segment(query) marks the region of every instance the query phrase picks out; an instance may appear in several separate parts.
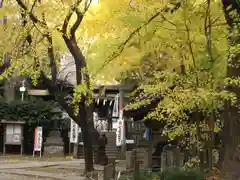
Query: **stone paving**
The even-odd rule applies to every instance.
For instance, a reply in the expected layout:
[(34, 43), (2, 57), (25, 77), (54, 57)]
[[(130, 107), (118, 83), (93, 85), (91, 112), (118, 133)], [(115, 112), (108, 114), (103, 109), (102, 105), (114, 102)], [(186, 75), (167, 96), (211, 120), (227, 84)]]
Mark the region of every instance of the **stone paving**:
[(67, 180), (67, 179), (72, 180), (82, 180), (86, 179), (84, 177), (76, 176), (66, 175), (59, 173), (52, 173), (40, 171), (36, 171), (25, 169), (28, 168), (46, 167), (65, 165), (71, 164), (72, 166), (76, 165), (81, 166), (81, 164), (85, 162), (80, 160), (74, 161), (75, 160), (71, 161), (55, 161), (51, 162), (39, 161), (30, 161), (19, 163), (8, 163), (0, 164), (0, 170), (1, 176), (2, 174), (1, 179), (3, 177), (7, 179), (12, 176), (12, 180), (16, 177), (18, 179), (22, 179), (27, 180), (34, 179), (34, 177), (39, 180), (40, 179), (46, 180), (50, 179)]
[(10, 174), (0, 173), (0, 177), (1, 177), (0, 179), (3, 180), (52, 180), (49, 178), (43, 178), (45, 179), (36, 177), (23, 176), (15, 175)]
[(21, 169), (12, 169), (4, 172), (2, 169), (0, 172), (2, 171), (4, 173), (10, 175), (16, 175), (21, 177), (22, 176), (29, 177), (29, 179), (35, 177), (39, 179), (44, 179), (59, 180), (84, 180), (85, 178), (80, 176), (68, 175), (52, 173), (46, 172), (36, 171)]
[(44, 167), (51, 166), (62, 165), (66, 164), (65, 165), (71, 164), (75, 165), (74, 164), (78, 165), (76, 164), (84, 164), (84, 160), (79, 160), (63, 161), (39, 161), (35, 160), (37, 161), (27, 161), (15, 163), (8, 163), (0, 164), (0, 170), (3, 169), (19, 169), (31, 167)]
[[(15, 163), (0, 163), (0, 167), (1, 179), (6, 179), (6, 180), (10, 179), (31, 180), (48, 180), (52, 179), (53, 180), (83, 180), (86, 178), (80, 175), (80, 171), (84, 171), (84, 160), (80, 160), (58, 161), (40, 161), (34, 160), (36, 161), (26, 161)], [(98, 171), (103, 171), (103, 167), (96, 164), (95, 169)], [(68, 171), (74, 170), (78, 173), (63, 173), (65, 172), (60, 170), (63, 169), (66, 171)], [(125, 169), (122, 167), (116, 167), (117, 171), (122, 171)]]

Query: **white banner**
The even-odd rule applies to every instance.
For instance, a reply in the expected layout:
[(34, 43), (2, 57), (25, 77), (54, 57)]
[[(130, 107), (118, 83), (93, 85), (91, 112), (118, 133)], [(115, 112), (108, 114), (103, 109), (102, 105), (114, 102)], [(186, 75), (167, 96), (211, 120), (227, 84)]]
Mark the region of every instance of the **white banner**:
[(116, 137), (116, 146), (121, 146), (125, 144), (125, 126), (123, 118), (119, 118), (117, 122), (117, 126)]
[(79, 128), (77, 123), (75, 123), (71, 118), (70, 136), (70, 143), (75, 143), (75, 145), (78, 141), (78, 136)]
[(98, 113), (97, 112), (93, 112), (93, 119), (94, 127), (97, 128), (98, 118), (99, 120), (98, 116)]
[(36, 127), (35, 129), (34, 144), (34, 151), (41, 151), (42, 145), (42, 140), (43, 128), (41, 127)]
[(119, 117), (119, 95), (117, 94), (114, 99), (113, 111), (112, 112), (112, 117)]

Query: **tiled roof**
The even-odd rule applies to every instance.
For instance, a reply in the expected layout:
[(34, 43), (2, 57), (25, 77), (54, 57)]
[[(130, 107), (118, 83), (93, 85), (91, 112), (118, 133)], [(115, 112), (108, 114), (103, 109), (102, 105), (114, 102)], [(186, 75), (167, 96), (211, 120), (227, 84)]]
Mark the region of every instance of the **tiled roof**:
[[(76, 74), (75, 63), (73, 58), (70, 54), (64, 53), (66, 54), (61, 54), (60, 59), (60, 71), (58, 75), (58, 79), (61, 81), (65, 81), (73, 85), (76, 85)], [(114, 85), (120, 85), (120, 83), (114, 79), (110, 80), (106, 80), (105, 81), (104, 76), (102, 78), (95, 81), (95, 85), (97, 86)]]

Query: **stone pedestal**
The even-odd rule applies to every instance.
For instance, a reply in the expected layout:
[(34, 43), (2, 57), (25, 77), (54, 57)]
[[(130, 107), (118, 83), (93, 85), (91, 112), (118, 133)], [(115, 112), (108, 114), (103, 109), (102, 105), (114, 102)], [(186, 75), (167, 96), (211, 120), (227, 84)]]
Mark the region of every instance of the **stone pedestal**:
[(44, 156), (51, 157), (65, 156), (64, 155), (64, 151), (63, 146), (64, 144), (62, 140), (60, 131), (52, 131), (49, 133), (49, 137), (48, 137), (46, 142), (44, 144), (45, 148), (44, 149)]

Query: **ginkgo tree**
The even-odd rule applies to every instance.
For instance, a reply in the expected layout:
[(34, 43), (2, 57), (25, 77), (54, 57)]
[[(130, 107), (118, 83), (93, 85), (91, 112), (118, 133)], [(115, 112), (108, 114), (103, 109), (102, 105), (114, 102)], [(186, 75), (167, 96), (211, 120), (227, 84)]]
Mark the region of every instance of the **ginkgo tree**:
[[(49, 64), (51, 71), (51, 79), (48, 78), (44, 71), (41, 71), (41, 76), (49, 91), (66, 111), (73, 120), (81, 127), (82, 131), (84, 146), (85, 167), (85, 171), (88, 172), (93, 170), (92, 137), (96, 135), (96, 131), (93, 127), (90, 102), (92, 95), (92, 88), (88, 71), (86, 60), (79, 45), (76, 33), (81, 23), (91, 4), (91, 1), (66, 1), (62, 2), (56, 1), (32, 1), (30, 4), (20, 0), (16, 0), (16, 1), (20, 8), (26, 15), (27, 21), (35, 26), (44, 39), (47, 45), (47, 49), (46, 51), (48, 56)], [(58, 62), (55, 55), (56, 51), (55, 46), (56, 43), (54, 37), (59, 38), (64, 42), (64, 47), (70, 52), (74, 59), (76, 70), (76, 87), (75, 91), (74, 105), (68, 104), (57, 85), (57, 66)], [(58, 12), (57, 15), (52, 12)]]
[[(92, 12), (95, 7), (89, 0), (63, 1), (55, 1), (35, 0), (31, 1), (17, 0), (12, 0), (7, 2), (2, 10), (2, 12), (10, 18), (17, 15), (21, 15), (18, 20), (19, 24), (15, 27), (22, 28), (21, 34), (23, 38), (21, 39), (20, 43), (30, 39), (27, 44), (30, 48), (30, 51), (22, 58), (18, 58), (11, 54), (11, 64), (10, 68), (19, 69), (19, 75), (29, 75), (35, 80), (40, 76), (50, 93), (60, 104), (68, 114), (82, 129), (84, 146), (85, 168), (86, 172), (92, 171), (93, 167), (92, 140), (98, 141), (98, 132), (93, 128), (91, 102), (93, 95), (93, 87), (91, 80), (90, 71), (83, 53), (86, 45), (86, 37), (87, 32), (84, 26), (94, 22), (87, 18), (82, 26), (84, 16), (94, 16)], [(61, 92), (57, 83), (57, 77), (59, 61), (56, 54), (68, 51), (74, 59), (76, 75), (76, 83), (74, 97), (70, 104), (65, 98), (65, 94)], [(15, 66), (13, 60), (15, 57), (17, 66)], [(5, 73), (12, 72), (9, 68)], [(2, 74), (2, 77), (7, 77), (7, 75)], [(8, 28), (12, 28), (10, 24)], [(40, 40), (41, 44), (37, 44)], [(51, 78), (47, 76), (51, 74)], [(79, 28), (81, 24), (82, 28)], [(26, 63), (22, 61), (24, 59)]]
[[(238, 104), (239, 94), (238, 84), (239, 68), (238, 62), (239, 42), (239, 18), (240, 6), (238, 1), (224, 1), (186, 1), (181, 3), (174, 13), (159, 13), (159, 9), (156, 8), (154, 19), (148, 29), (141, 31), (134, 37), (145, 37), (143, 44), (137, 43), (138, 47), (142, 47), (143, 51), (149, 47), (147, 53), (156, 49), (157, 52), (167, 52), (169, 56), (168, 61), (163, 59), (160, 63), (167, 69), (155, 72), (155, 78), (146, 80), (139, 88), (143, 90), (143, 94), (151, 94), (163, 96), (163, 101), (160, 102), (154, 112), (150, 112), (146, 118), (150, 118), (161, 119), (168, 124), (166, 131), (171, 138), (192, 130), (191, 126), (187, 125), (182, 120), (189, 118), (189, 114), (196, 110), (201, 111), (209, 117), (207, 122), (208, 128), (214, 130), (214, 126), (218, 124), (216, 120), (213, 126), (214, 114), (222, 107), (226, 108), (225, 102)], [(237, 106), (230, 106), (225, 111), (223, 133), (223, 145), (224, 153), (220, 156), (224, 158), (222, 164), (227, 164), (236, 161), (232, 158), (237, 150), (238, 142), (238, 127), (237, 123), (239, 115)], [(135, 103), (132, 108), (151, 103), (144, 101)], [(225, 91), (225, 79), (231, 85)], [(193, 125), (193, 134), (197, 134), (196, 128), (196, 124)], [(223, 167), (224, 171), (231, 166), (225, 165)], [(141, 42), (142, 39), (134, 41), (136, 48), (136, 42)], [(159, 60), (160, 53), (154, 58)], [(234, 139), (233, 140), (230, 132), (234, 133)], [(168, 89), (174, 85), (175, 89)], [(230, 28), (230, 33), (226, 30)], [(195, 116), (195, 121), (199, 118)], [(214, 139), (211, 134), (210, 139)], [(138, 7), (136, 3), (134, 7)]]
[[(57, 1), (30, 1), (15, 0), (7, 2), (2, 10), (3, 13), (13, 20), (13, 23), (18, 22), (11, 17), (19, 15), (19, 24), (17, 24), (16, 28), (21, 29), (21, 34), (23, 38), (19, 41), (22, 43), (27, 39), (32, 39), (28, 44), (30, 51), (25, 58), (18, 58), (11, 53), (11, 64), (10, 68), (19, 69), (19, 75), (30, 75), (32, 79), (37, 78), (41, 76), (50, 93), (62, 106), (66, 110), (70, 117), (78, 123), (82, 129), (84, 145), (85, 167), (86, 172), (92, 171), (93, 169), (92, 141), (97, 133), (93, 127), (90, 102), (92, 95), (92, 87), (85, 58), (79, 45), (79, 41), (76, 33), (83, 19), (91, 4), (91, 1), (67, 1), (63, 2)], [(59, 51), (63, 52), (67, 50), (70, 52), (74, 59), (76, 70), (76, 80), (75, 103), (73, 104), (69, 104), (60, 90), (57, 84), (57, 77), (59, 61), (56, 56)], [(4, 73), (12, 72), (9, 68)], [(63, 45), (58, 46), (59, 40)], [(23, 68), (22, 66), (27, 67), (27, 64), (31, 66), (27, 68)], [(9, 29), (14, 27), (8, 24)], [(48, 77), (49, 73), (51, 76), (50, 80)], [(1, 77), (6, 77), (3, 73)], [(40, 45), (36, 42), (41, 41)], [(16, 52), (16, 50), (12, 50), (11, 52)], [(58, 15), (54, 14), (58, 11)], [(9, 52), (4, 50), (1, 52)], [(27, 69), (27, 73), (23, 71)], [(15, 66), (15, 61), (18, 66)], [(9, 37), (11, 35), (9, 30)], [(18, 38), (12, 38), (15, 40)]]
[[(28, 45), (34, 48), (33, 49), (34, 57), (29, 61), (32, 65), (33, 74), (39, 75), (48, 89), (50, 93), (60, 104), (69, 115), (82, 129), (84, 148), (85, 168), (86, 172), (92, 171), (93, 167), (92, 140), (97, 140), (98, 134), (93, 126), (92, 117), (92, 108), (91, 103), (93, 95), (93, 86), (90, 79), (95, 79), (89, 68), (87, 60), (83, 54), (87, 54), (86, 49), (91, 28), (89, 24), (97, 22), (92, 20), (92, 17), (95, 16), (93, 12), (94, 6), (91, 6), (91, 1), (75, 0), (77, 1), (55, 1), (35, 0), (31, 1), (17, 0), (12, 0), (5, 10), (9, 16), (19, 13), (21, 14), (22, 26), (25, 29), (30, 26), (35, 31), (25, 31), (24, 34), (25, 38), (31, 37), (32, 42)], [(74, 91), (74, 97), (70, 105), (65, 97), (65, 94), (61, 92), (57, 84), (57, 77), (59, 61), (56, 53), (68, 51), (72, 55), (75, 65), (76, 77), (76, 85)], [(37, 41), (32, 38), (36, 36), (33, 32), (37, 32), (42, 42), (40, 46), (36, 46)], [(123, 51), (115, 53), (112, 50), (110, 59), (113, 59)], [(91, 34), (91, 38), (97, 38), (101, 32), (100, 29), (95, 35)], [(124, 2), (124, 8), (128, 8), (128, 3)], [(16, 9), (16, 12), (12, 12), (11, 9)], [(49, 69), (50, 73), (44, 71)], [(48, 77), (49, 73), (51, 76), (50, 80)], [(45, 68), (47, 64), (50, 68)], [(30, 70), (27, 72), (32, 75)], [(108, 3), (111, 1), (106, 1), (104, 2)], [(59, 12), (56, 16), (55, 12)], [(41, 63), (47, 61), (49, 63)], [(89, 19), (83, 17), (89, 17)], [(117, 8), (117, 6), (112, 6)]]
[[(149, 113), (148, 118), (159, 118), (164, 114), (163, 120), (173, 126), (168, 131), (169, 136), (174, 137), (175, 130), (179, 130), (178, 135), (188, 130), (183, 123), (187, 115), (183, 110), (187, 109), (191, 112), (197, 108), (209, 114), (222, 106), (224, 100), (229, 99), (234, 103), (234, 97), (231, 93), (219, 90), (225, 76), (228, 54), (226, 21), (221, 6), (222, 1), (212, 1), (211, 3), (203, 1), (191, 0), (185, 2), (165, 0), (160, 3), (155, 0), (137, 0), (133, 1), (125, 0), (118, 1), (102, 0), (99, 6), (91, 6), (91, 0), (68, 0), (64, 1), (56, 0), (51, 1), (45, 0), (34, 0), (30, 1), (18, 0), (9, 0), (4, 11), (8, 16), (21, 13), (23, 22), (19, 27), (23, 27), (23, 37), (33, 37), (31, 44), (31, 55), (28, 62), (31, 66), (28, 73), (36, 76), (40, 74), (49, 91), (75, 121), (82, 127), (86, 165), (86, 171), (93, 171), (92, 154), (92, 143), (89, 137), (95, 132), (92, 122), (91, 102), (93, 90), (92, 80), (104, 74), (105, 78), (117, 77), (127, 70), (140, 69), (142, 57), (148, 54), (153, 58), (158, 59), (161, 71), (157, 69), (152, 73), (154, 77), (142, 83), (141, 88), (146, 94), (152, 93), (160, 95), (165, 94), (164, 98), (154, 112)], [(73, 57), (76, 68), (76, 87), (72, 104), (68, 104), (56, 83), (59, 59), (55, 54), (66, 51), (70, 52)], [(16, 58), (18, 65), (24, 64), (21, 58)], [(173, 84), (177, 86), (172, 91), (167, 88)], [(49, 68), (50, 73), (43, 72)], [(47, 74), (51, 74), (51, 79), (48, 78)], [(162, 54), (168, 55), (162, 59)], [(211, 9), (210, 14), (206, 9)], [(174, 103), (177, 99), (178, 104)]]
[[(146, 62), (150, 59), (154, 60), (151, 72), (145, 72), (146, 76), (140, 84), (141, 96), (148, 94), (162, 97), (163, 98), (154, 111), (148, 113), (146, 119), (154, 119), (164, 121), (166, 124), (164, 132), (171, 138), (182, 136), (192, 135), (191, 142), (193, 144), (200, 140), (199, 130), (208, 131), (210, 151), (213, 145), (213, 132), (218, 131), (221, 127), (216, 116), (220, 109), (224, 107), (226, 100), (234, 104), (236, 100), (235, 94), (228, 91), (223, 90), (224, 80), (227, 76), (227, 66), (229, 54), (227, 25), (224, 12), (222, 8), (222, 1), (200, 1), (194, 0), (184, 1), (166, 1), (162, 3), (158, 3), (155, 1), (136, 1), (129, 2), (129, 7), (125, 9), (119, 4), (119, 9), (111, 19), (107, 22), (103, 21), (98, 23), (106, 24), (105, 34), (101, 32), (101, 36), (91, 48), (92, 53), (98, 48), (106, 49), (112, 46), (110, 43), (114, 43), (113, 49), (124, 50), (119, 57), (119, 55), (111, 62), (107, 61), (109, 69), (102, 69), (110, 72), (113, 64), (118, 66), (119, 74), (123, 71), (132, 70), (142, 75), (141, 72), (146, 65), (140, 61), (140, 58), (150, 54), (149, 58), (145, 58)], [(134, 108), (138, 108), (152, 102), (145, 99), (140, 102), (138, 98), (135, 103), (127, 107)], [(190, 126), (188, 118), (197, 111), (204, 115), (204, 119), (200, 115), (194, 117), (194, 121)], [(98, 57), (109, 59), (106, 50), (102, 50), (103, 54), (94, 55), (94, 58)], [(129, 39), (125, 44), (116, 45), (120, 39)], [(122, 37), (114, 41), (109, 40), (115, 37)], [(112, 35), (106, 36), (109, 28)], [(118, 26), (111, 22), (119, 22)], [(163, 58), (162, 55), (167, 55), (167, 58)], [(129, 37), (127, 32), (131, 32)], [(105, 42), (106, 46), (102, 46)]]

